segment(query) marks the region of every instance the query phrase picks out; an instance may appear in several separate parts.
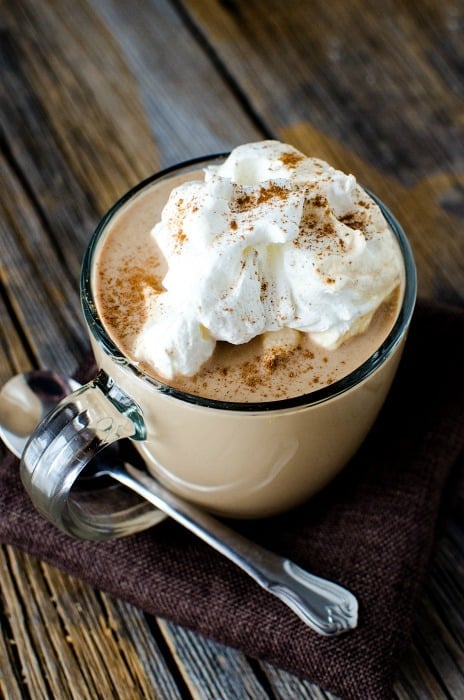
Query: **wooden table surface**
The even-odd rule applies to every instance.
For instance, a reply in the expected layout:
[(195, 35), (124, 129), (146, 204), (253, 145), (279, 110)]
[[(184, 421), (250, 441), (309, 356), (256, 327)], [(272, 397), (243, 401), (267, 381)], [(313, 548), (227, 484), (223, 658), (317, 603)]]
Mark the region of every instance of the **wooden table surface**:
[[(464, 304), (464, 7), (462, 0), (311, 0), (39, 0), (1, 0), (1, 46), (0, 384), (18, 371), (41, 366), (72, 373), (88, 346), (79, 304), (78, 282), (81, 259), (92, 230), (105, 210), (132, 185), (161, 167), (201, 154), (226, 150), (242, 142), (277, 137), (352, 173), (389, 204), (409, 235), (417, 261), (421, 296)], [(23, 698), (326, 698), (331, 696), (312, 685), (144, 613), (5, 545), (0, 550), (0, 696), (10, 699)], [(395, 698), (464, 698), (464, 579), (463, 510), (461, 501), (440, 541), (418, 609), (412, 645), (397, 673)]]

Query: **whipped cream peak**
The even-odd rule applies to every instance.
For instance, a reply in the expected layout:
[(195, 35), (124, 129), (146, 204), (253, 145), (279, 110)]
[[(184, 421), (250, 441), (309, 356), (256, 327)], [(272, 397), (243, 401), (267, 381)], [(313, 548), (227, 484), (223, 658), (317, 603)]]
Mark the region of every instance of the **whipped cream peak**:
[(162, 293), (147, 290), (148, 318), (136, 342), (136, 357), (150, 364), (165, 378), (193, 375), (212, 354), (217, 340), (242, 345), (256, 336), (286, 328), (309, 333), (314, 341), (331, 350), (351, 336), (364, 331), (375, 311), (400, 283), (402, 272), (401, 256), (395, 239), (379, 208), (357, 183), (353, 175), (346, 175), (321, 160), (307, 157), (291, 146), (274, 140), (238, 146), (223, 163), (205, 168), (204, 181), (189, 181), (174, 189), (152, 234), (167, 263)]

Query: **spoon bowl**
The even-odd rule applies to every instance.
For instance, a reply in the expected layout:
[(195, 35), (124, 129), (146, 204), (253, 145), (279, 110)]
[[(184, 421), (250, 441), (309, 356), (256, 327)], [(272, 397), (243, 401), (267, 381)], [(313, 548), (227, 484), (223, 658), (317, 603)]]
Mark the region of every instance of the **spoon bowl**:
[(30, 436), (38, 425), (45, 417), (63, 398), (79, 388), (80, 384), (71, 378), (64, 377), (51, 371), (43, 370), (38, 370), (21, 373), (11, 378), (0, 390), (0, 437), (9, 450), (20, 458)]

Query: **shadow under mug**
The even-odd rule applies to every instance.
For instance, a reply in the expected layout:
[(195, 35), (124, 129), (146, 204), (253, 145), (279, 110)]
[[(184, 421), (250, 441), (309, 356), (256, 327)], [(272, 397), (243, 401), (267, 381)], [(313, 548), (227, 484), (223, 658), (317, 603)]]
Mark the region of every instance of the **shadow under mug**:
[(354, 371), (331, 385), (298, 397), (259, 403), (235, 403), (208, 399), (184, 393), (147, 375), (116, 346), (99, 318), (92, 283), (92, 271), (99, 247), (110, 223), (127, 202), (157, 183), (224, 160), (227, 153), (193, 160), (155, 174), (132, 189), (116, 203), (99, 224), (88, 246), (82, 265), (81, 296), (84, 315), (99, 372), (96, 378), (61, 402), (37, 429), (25, 449), (21, 464), (21, 478), (37, 509), (57, 526), (69, 534), (89, 539), (102, 539), (129, 534), (152, 525), (165, 517), (146, 503), (112, 510), (97, 516), (67, 497), (85, 466), (103, 449), (122, 438), (129, 438), (140, 453), (149, 472), (167, 488), (217, 514), (243, 518), (265, 517), (283, 512), (307, 500), (326, 485), (346, 464), (360, 446), (378, 415), (393, 380), (401, 355), (416, 300), (416, 272), (412, 252), (403, 230), (384, 204), (369, 192), (381, 209), (399, 245), (403, 257), (405, 276), (402, 304), (391, 332), (374, 354)]

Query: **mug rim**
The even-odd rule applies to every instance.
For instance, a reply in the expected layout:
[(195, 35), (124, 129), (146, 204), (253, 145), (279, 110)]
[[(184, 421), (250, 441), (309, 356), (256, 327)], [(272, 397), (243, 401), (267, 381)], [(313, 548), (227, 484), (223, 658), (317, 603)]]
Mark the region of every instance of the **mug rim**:
[(138, 366), (137, 362), (127, 357), (117, 345), (106, 330), (99, 315), (92, 288), (92, 264), (96, 249), (109, 223), (125, 204), (145, 189), (177, 172), (190, 170), (201, 164), (206, 166), (225, 159), (230, 153), (224, 152), (190, 159), (163, 169), (145, 178), (120, 197), (101, 219), (92, 235), (83, 257), (80, 280), (80, 294), (83, 313), (87, 325), (94, 339), (117, 364), (123, 366), (138, 378), (149, 383), (157, 392), (194, 405), (221, 410), (259, 413), (306, 407), (324, 402), (348, 391), (361, 383), (374, 373), (393, 353), (402, 340), (409, 326), (414, 309), (417, 292), (417, 273), (411, 246), (403, 229), (386, 205), (375, 195), (364, 187), (366, 193), (376, 202), (394, 235), (401, 252), (404, 268), (404, 291), (401, 306), (394, 324), (389, 334), (375, 352), (357, 368), (345, 376), (329, 385), (298, 396), (259, 402), (237, 402), (206, 398), (177, 389), (162, 381), (154, 378)]

